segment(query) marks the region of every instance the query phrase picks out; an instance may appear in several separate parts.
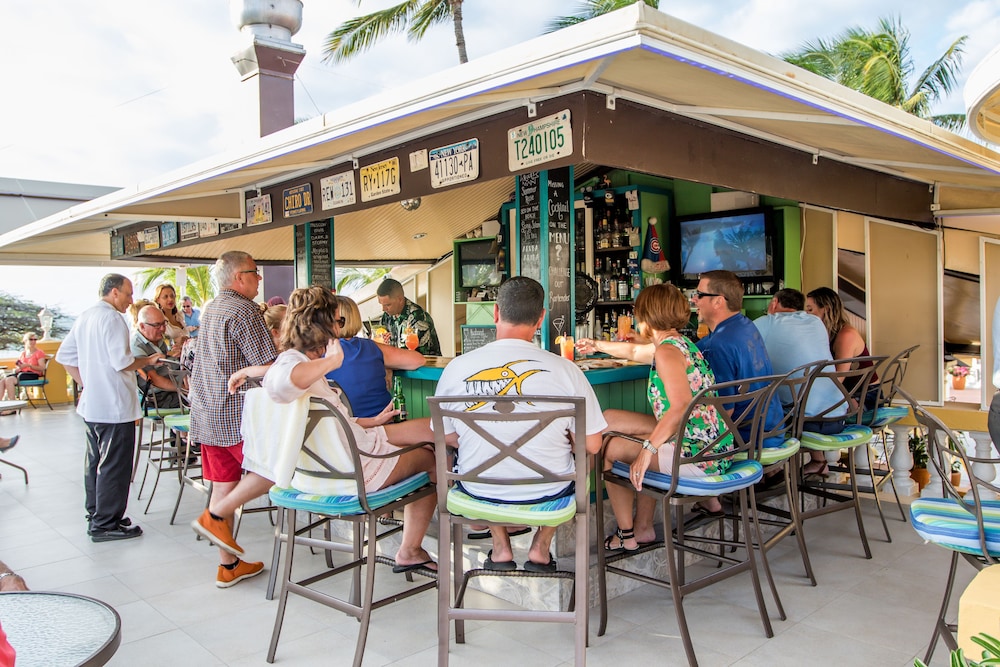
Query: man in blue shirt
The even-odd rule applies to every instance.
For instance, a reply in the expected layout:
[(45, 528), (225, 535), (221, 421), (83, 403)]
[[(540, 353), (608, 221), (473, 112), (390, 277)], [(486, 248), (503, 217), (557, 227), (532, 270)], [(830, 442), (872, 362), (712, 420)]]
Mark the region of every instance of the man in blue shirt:
[(200, 326), (200, 310), (194, 307), (190, 296), (184, 296), (182, 300), (182, 310), (186, 327), (191, 338), (197, 338)]
[[(762, 337), (751, 320), (741, 313), (744, 290), (740, 280), (732, 271), (716, 270), (701, 274), (696, 292), (692, 300), (698, 311), (699, 320), (708, 326), (710, 333), (696, 343), (711, 368), (718, 383), (774, 374), (769, 356)], [(776, 393), (772, 398), (765, 419), (765, 426), (769, 429), (776, 427), (784, 414)], [(781, 438), (770, 438), (764, 441), (764, 447), (781, 446)], [(740, 402), (733, 405), (733, 413), (738, 415), (747, 402)], [(755, 389), (762, 385), (754, 382), (750, 388)]]

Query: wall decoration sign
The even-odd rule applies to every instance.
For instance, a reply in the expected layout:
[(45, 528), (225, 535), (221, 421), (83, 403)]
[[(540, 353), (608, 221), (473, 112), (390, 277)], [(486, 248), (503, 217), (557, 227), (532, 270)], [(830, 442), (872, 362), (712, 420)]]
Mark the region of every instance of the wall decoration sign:
[(295, 257), (294, 261), (295, 279), (295, 287), (307, 287), (309, 284), (309, 251), (307, 243), (307, 231), (306, 226), (303, 222), (302, 224), (296, 224), (294, 228), (294, 239)]
[(125, 252), (124, 243), (124, 236), (120, 234), (111, 236), (111, 256), (112, 258), (124, 256)]
[(362, 167), (359, 172), (362, 202), (372, 201), (401, 193), (399, 158), (394, 157), (380, 162)]
[(509, 170), (513, 172), (571, 155), (573, 151), (570, 110), (566, 109), (550, 116), (537, 119), (523, 125), (510, 129), (507, 134), (508, 140), (508, 156)]
[(355, 204), (356, 198), (354, 171), (348, 171), (327, 177), (320, 180), (322, 211)]
[(541, 282), (541, 227), (540, 194), (539, 189), (540, 175), (537, 171), (518, 176), (519, 236), (519, 273), (524, 276), (529, 277)]
[(271, 194), (265, 194), (257, 197), (247, 198), (245, 202), (246, 208), (246, 221), (248, 226), (252, 226), (271, 223), (273, 221), (271, 199)]
[(161, 239), (161, 243), (164, 248), (178, 243), (178, 228), (176, 222), (165, 222), (160, 225)]
[(465, 141), (429, 150), (429, 157), (430, 180), (432, 188), (440, 188), (457, 183), (476, 180), (479, 176), (480, 162), (479, 142), (476, 137)]
[(199, 238), (199, 223), (195, 222), (180, 222), (180, 241), (187, 241)]
[(160, 248), (159, 231), (158, 227), (155, 226), (144, 229), (142, 233), (143, 237), (144, 250), (154, 250)]
[(284, 218), (290, 218), (308, 214), (313, 212), (311, 184), (308, 183), (283, 190), (283, 214)]
[(219, 224), (215, 222), (197, 222), (199, 237), (211, 237), (219, 234)]
[(571, 253), (573, 236), (571, 232), (572, 182), (570, 167), (547, 170), (548, 227), (546, 231), (548, 239), (548, 310), (551, 326), (548, 339), (553, 341), (552, 346), (547, 348), (554, 351), (554, 337), (562, 335), (573, 335), (574, 315), (571, 300), (571, 286), (573, 282)]
[(238, 230), (242, 227), (242, 222), (233, 222), (229, 223), (219, 223), (219, 232), (223, 234), (231, 232)]
[(309, 224), (309, 252), (310, 256), (309, 279), (309, 284), (315, 284), (332, 290), (334, 286), (333, 237), (333, 227), (330, 221), (316, 221)]
[(140, 253), (142, 249), (142, 241), (140, 238), (140, 232), (136, 231), (124, 233), (124, 251), (126, 255), (134, 255)]

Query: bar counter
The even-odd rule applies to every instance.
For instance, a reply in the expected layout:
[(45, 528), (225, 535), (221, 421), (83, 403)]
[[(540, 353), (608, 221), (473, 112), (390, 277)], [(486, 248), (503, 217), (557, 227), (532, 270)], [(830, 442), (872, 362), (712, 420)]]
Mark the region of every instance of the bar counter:
[[(648, 365), (605, 358), (589, 358), (575, 361), (593, 387), (600, 405), (605, 409), (612, 408), (629, 410), (650, 414), (651, 412), (646, 396), (646, 387), (650, 369)], [(433, 395), (443, 370), (452, 359), (447, 357), (428, 357), (424, 366), (415, 370), (394, 371), (394, 375), (401, 378), (409, 418), (430, 417), (429, 410), (425, 398)]]

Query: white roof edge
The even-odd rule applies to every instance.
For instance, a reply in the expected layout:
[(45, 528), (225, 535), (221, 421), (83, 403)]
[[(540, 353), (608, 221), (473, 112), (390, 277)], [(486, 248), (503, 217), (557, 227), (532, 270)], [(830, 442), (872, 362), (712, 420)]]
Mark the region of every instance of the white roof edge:
[(650, 8), (639, 2), (626, 8), (508, 48), (374, 96), (238, 147), (63, 211), (0, 236), (1, 247), (72, 222), (164, 194), (201, 181), (343, 135), (481, 93), (517, 80), (606, 56), (641, 45), (654, 48), (666, 54), (691, 58), (693, 62), (743, 76), (746, 80), (853, 121), (891, 133), (995, 173), (1000, 173), (1000, 153), (852, 90), (746, 46)]
[(1000, 143), (1000, 135), (994, 135), (984, 134), (977, 121), (980, 114), (987, 110), (983, 108), (989, 101), (993, 107), (1000, 103), (1000, 44), (980, 61), (970, 74), (963, 89), (963, 98), (967, 111), (968, 126), (976, 135), (986, 141)]

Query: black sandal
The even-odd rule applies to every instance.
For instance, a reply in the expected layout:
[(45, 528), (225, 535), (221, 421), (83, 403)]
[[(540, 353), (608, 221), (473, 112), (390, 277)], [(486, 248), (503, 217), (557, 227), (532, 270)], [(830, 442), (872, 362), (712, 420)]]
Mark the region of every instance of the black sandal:
[[(607, 537), (604, 544), (606, 555), (614, 555), (638, 551), (639, 547), (632, 549), (626, 548), (624, 544), (626, 539), (634, 539), (634, 529), (621, 530), (619, 527), (614, 534)], [(613, 547), (613, 541), (618, 539), (618, 547)]]

